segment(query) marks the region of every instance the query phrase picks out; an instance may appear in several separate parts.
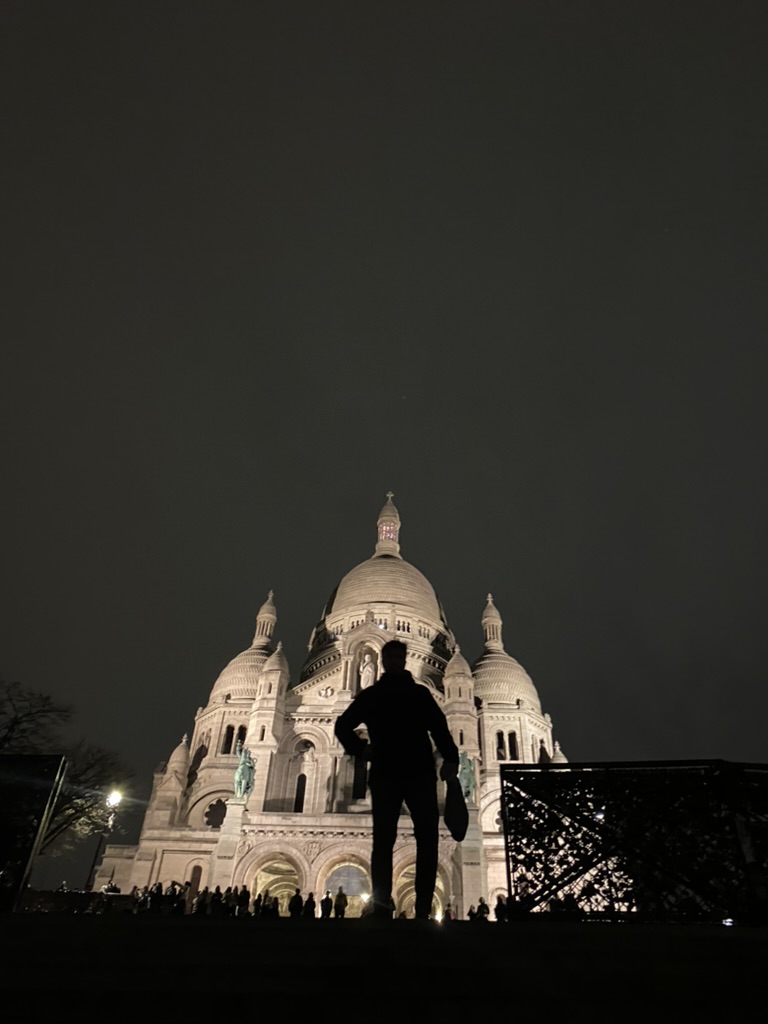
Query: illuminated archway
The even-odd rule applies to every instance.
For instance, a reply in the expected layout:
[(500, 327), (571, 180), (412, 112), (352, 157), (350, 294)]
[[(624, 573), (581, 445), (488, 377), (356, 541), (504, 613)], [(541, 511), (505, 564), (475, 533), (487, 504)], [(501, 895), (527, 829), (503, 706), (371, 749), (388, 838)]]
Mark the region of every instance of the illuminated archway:
[(250, 875), (248, 887), (253, 898), (260, 893), (264, 895), (267, 891), (271, 897), (277, 897), (281, 915), (287, 915), (287, 909), (288, 901), (297, 887), (302, 889), (302, 881), (296, 866), (289, 858), (276, 854), (256, 868)]
[(348, 861), (336, 865), (327, 877), (322, 891), (329, 889), (333, 898), (337, 893), (340, 885), (349, 899), (346, 911), (346, 917), (357, 918), (361, 916), (367, 903), (371, 897), (371, 884), (369, 872), (359, 863)]
[[(416, 897), (415, 890), (415, 860), (412, 860), (398, 871), (393, 879), (393, 898), (395, 905), (395, 916), (405, 913), (408, 918), (414, 918)], [(446, 884), (442, 871), (438, 868), (435, 886), (432, 909), (432, 916), (441, 920), (448, 900)]]

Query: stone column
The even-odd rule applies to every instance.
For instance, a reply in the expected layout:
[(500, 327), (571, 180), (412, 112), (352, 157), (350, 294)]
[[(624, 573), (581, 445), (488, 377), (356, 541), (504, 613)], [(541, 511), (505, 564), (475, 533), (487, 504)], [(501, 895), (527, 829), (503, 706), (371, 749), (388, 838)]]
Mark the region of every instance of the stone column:
[(232, 884), (235, 857), (242, 830), (242, 821), (245, 809), (246, 799), (232, 797), (226, 801), (227, 810), (225, 818), (222, 824), (218, 843), (211, 857), (209, 873), (208, 886), (212, 890), (218, 885), (223, 889)]
[(479, 808), (468, 806), (469, 826), (464, 840), (456, 845), (453, 855), (454, 874), (460, 884), (460, 891), (455, 894), (454, 909), (458, 920), (464, 920), (470, 904), (476, 904), (480, 896), (487, 898), (487, 873), (483, 847), (483, 837), (479, 819)]
[(341, 689), (343, 693), (351, 690), (350, 680), (351, 676), (351, 669), (352, 659), (350, 655), (344, 655), (342, 662), (342, 672)]

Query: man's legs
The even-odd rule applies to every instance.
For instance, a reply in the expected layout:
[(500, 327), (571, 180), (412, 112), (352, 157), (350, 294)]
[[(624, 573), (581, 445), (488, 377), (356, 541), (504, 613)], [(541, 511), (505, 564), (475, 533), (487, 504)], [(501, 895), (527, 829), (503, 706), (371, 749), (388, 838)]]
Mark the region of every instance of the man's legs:
[(393, 849), (396, 840), (398, 821), (403, 798), (402, 790), (398, 784), (393, 785), (391, 780), (376, 781), (371, 777), (370, 788), (372, 801), (373, 835), (371, 866), (374, 908), (374, 913), (383, 917), (391, 918), (392, 863)]
[(415, 914), (416, 918), (428, 918), (431, 913), (437, 872), (438, 856), (438, 837), (439, 815), (435, 775), (429, 775), (413, 777), (409, 782), (405, 798), (412, 818), (417, 849), (416, 862), (415, 891), (416, 895)]

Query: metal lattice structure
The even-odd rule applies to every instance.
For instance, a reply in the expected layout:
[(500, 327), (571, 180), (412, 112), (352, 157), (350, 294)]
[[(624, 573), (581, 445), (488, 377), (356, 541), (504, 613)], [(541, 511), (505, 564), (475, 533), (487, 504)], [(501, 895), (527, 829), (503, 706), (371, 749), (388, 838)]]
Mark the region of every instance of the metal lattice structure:
[(628, 914), (661, 921), (732, 919), (741, 922), (768, 921), (768, 764), (748, 764), (720, 761), (642, 762), (501, 765), (501, 809), (510, 898), (520, 913), (550, 910), (612, 916)]

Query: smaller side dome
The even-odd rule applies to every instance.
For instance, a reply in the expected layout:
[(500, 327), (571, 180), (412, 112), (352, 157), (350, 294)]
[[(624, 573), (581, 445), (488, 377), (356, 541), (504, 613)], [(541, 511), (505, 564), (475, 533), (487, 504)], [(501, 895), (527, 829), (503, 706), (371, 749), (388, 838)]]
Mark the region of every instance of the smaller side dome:
[(289, 670), (287, 659), (283, 651), (282, 642), (279, 641), (275, 650), (269, 657), (264, 664), (263, 671), (268, 671), (277, 669), (288, 674)]
[(554, 741), (554, 749), (552, 759), (552, 763), (568, 763), (568, 758), (564, 754), (562, 750), (558, 741)]
[(270, 590), (257, 615), (256, 628), (251, 647), (243, 651), (230, 661), (217, 678), (211, 693), (211, 701), (226, 699), (227, 695), (234, 700), (253, 700), (256, 695), (259, 676), (272, 651), (272, 636), (277, 618), (273, 591)]
[(540, 714), (541, 710), (540, 700), (533, 682), (523, 667), (505, 651), (502, 638), (502, 619), (493, 602), (492, 594), (488, 594), (486, 607), (482, 617), (482, 622), (485, 638), (485, 650), (472, 666), (472, 673), (475, 680), (475, 695), (486, 702), (515, 704), (519, 701), (527, 704)]
[(174, 772), (185, 775), (188, 772), (190, 756), (187, 733), (184, 735), (181, 741), (171, 754), (167, 766), (167, 772)]
[(471, 677), (472, 673), (469, 664), (461, 653), (458, 643), (455, 648), (454, 652), (447, 665), (444, 674), (444, 678), (447, 679), (453, 676), (467, 676)]

